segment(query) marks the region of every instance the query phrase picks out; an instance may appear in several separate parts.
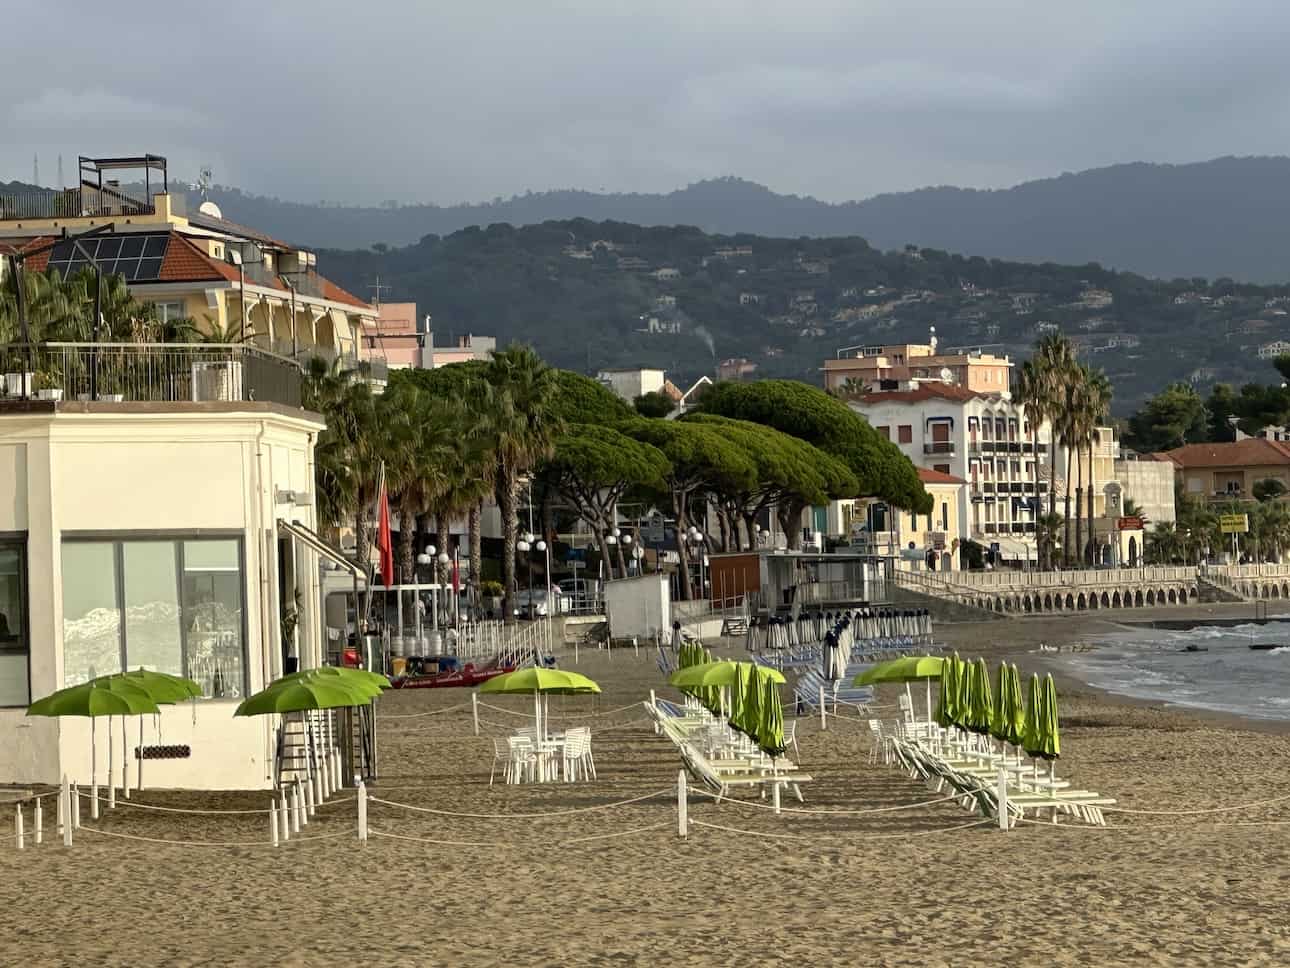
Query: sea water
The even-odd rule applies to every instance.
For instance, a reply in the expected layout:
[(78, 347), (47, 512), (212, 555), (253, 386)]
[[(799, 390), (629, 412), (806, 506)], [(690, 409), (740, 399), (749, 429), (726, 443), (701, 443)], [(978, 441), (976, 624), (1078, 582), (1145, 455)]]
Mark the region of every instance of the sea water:
[[(1185, 631), (1134, 629), (1105, 636), (1095, 650), (1061, 656), (1061, 664), (1076, 678), (1105, 691), (1132, 697), (1236, 714), (1253, 718), (1290, 720), (1290, 622), (1228, 627), (1198, 627)], [(1270, 651), (1251, 651), (1251, 643), (1286, 643)], [(1187, 652), (1187, 646), (1207, 647), (1208, 651)]]

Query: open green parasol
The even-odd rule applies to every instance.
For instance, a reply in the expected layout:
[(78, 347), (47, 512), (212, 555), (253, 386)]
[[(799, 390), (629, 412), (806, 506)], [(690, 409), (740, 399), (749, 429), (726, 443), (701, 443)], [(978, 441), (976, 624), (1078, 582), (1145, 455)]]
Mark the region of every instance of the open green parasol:
[(712, 686), (733, 686), (744, 669), (752, 670), (755, 675), (781, 684), (786, 681), (783, 675), (778, 670), (745, 662), (736, 662), (729, 660), (721, 660), (692, 666), (673, 673), (669, 680), (671, 685), (679, 687)]
[(578, 673), (554, 669), (528, 667), (487, 680), (478, 689), (479, 694), (533, 694), (535, 705), (535, 723), (540, 737), (545, 737), (542, 709), (542, 696), (551, 694), (562, 695), (597, 694), (601, 692), (599, 685), (589, 678)]
[(234, 716), (249, 716), (279, 714), (367, 705), (373, 696), (367, 688), (359, 688), (357, 684), (334, 677), (311, 677), (276, 681), (261, 691), (246, 698), (234, 711)]

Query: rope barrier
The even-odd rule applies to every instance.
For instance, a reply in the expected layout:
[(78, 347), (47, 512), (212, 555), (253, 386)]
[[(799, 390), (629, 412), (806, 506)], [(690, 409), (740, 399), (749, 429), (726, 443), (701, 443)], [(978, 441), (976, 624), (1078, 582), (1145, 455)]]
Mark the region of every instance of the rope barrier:
[(671, 787), (641, 796), (611, 803), (567, 810), (542, 813), (473, 813), (449, 811), (395, 802), (369, 795), (368, 803), (376, 803), (421, 813), (476, 819), (542, 819), (605, 810), (640, 802), (673, 793), (675, 788)]
[[(118, 797), (115, 802), (117, 806), (123, 806), (139, 809), (171, 813), (205, 815), (267, 815), (272, 811), (268, 809), (206, 810), (169, 807), (158, 805), (144, 804)], [(355, 801), (358, 797), (354, 795), (343, 799), (318, 802), (314, 806), (320, 809)], [(100, 795), (96, 798), (102, 803), (111, 803), (108, 797)], [(95, 799), (91, 793), (82, 792), (82, 796), (87, 799)]]
[(640, 705), (642, 704), (638, 701), (607, 711), (587, 714), (552, 714), (552, 719), (572, 719), (599, 718), (611, 715)]
[(403, 714), (382, 714), (379, 718), (378, 723), (384, 722), (388, 720), (395, 720), (416, 718), (437, 715), (469, 707), (470, 703), (462, 703), (440, 709), (417, 713)]
[[(914, 831), (885, 835), (873, 835), (855, 838), (847, 838), (846, 843), (857, 841), (862, 842), (908, 839), (957, 831), (997, 823), (992, 817), (957, 825), (921, 831)], [(699, 826), (744, 835), (757, 836), (770, 839), (806, 840), (819, 840), (818, 835), (779, 834), (738, 828), (691, 819), (689, 823), (693, 826)]]
[[(906, 804), (860, 810), (826, 810), (797, 808), (782, 806), (777, 810), (773, 805), (754, 801), (722, 797), (723, 801), (735, 805), (779, 812), (805, 815), (832, 816), (859, 816), (898, 812), (962, 799), (962, 795), (952, 795), (935, 799)], [(700, 794), (716, 800), (719, 795), (705, 789), (693, 789), (692, 793)], [(791, 778), (786, 776), (785, 782), (793, 782)]]
[(503, 713), (521, 718), (530, 719), (534, 716), (532, 712), (518, 712), (480, 701), (477, 705), (481, 708), (486, 708), (495, 710)]
[[(103, 836), (140, 842), (163, 844), (175, 846), (213, 847), (273, 847), (272, 841), (194, 841), (153, 838), (102, 830), (84, 824), (76, 833), (88, 832)], [(292, 836), (287, 843), (300, 842), (317, 842), (353, 836), (353, 831), (347, 830), (339, 833), (325, 835), (304, 837)]]
[(1193, 816), (1232, 812), (1275, 804), (1290, 800), (1290, 794), (1274, 798), (1235, 805), (1211, 808), (1205, 808), (1193, 810), (1137, 810), (1129, 808), (1108, 806), (1099, 808), (1104, 812), (1114, 812), (1132, 815), (1155, 816)]
[[(369, 826), (368, 831), (369, 836), (375, 836), (398, 841), (443, 846), (484, 847), (488, 848), (511, 847), (532, 847), (531, 843), (519, 844), (495, 841), (482, 842), (464, 841), (451, 841), (410, 836), (405, 834), (392, 834)], [(544, 843), (542, 847), (561, 847), (613, 838), (617, 838), (673, 826), (675, 821), (669, 820), (664, 822), (603, 834), (567, 839), (548, 844)]]

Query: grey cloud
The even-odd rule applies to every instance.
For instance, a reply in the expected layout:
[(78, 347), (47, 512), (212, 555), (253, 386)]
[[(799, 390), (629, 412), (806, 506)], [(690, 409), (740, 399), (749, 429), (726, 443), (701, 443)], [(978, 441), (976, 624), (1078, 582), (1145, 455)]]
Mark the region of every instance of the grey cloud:
[(1187, 161), (1220, 155), (1285, 151), (1290, 125), (1275, 108), (1290, 72), (1277, 47), (1290, 25), (1290, 8), (1273, 0), (1242, 0), (1220, 6), (1198, 0), (1088, 1), (1078, 4), (799, 0), (791, 5), (731, 0), (661, 0), (649, 5), (583, 0), (485, 0), (470, 5), (410, 0), (185, 3), (139, 13), (86, 0), (58, 0), (7, 12), (7, 36), (49, 40), (10, 47), (0, 118), (0, 176), (28, 178), (33, 151), (40, 154), (44, 179), (51, 182), (60, 151), (70, 172), (75, 155), (154, 150), (170, 157), (176, 177), (192, 178), (208, 162), (221, 182), (291, 199), (377, 202), (387, 198), (448, 202), (558, 187), (655, 192), (714, 175), (739, 174), (779, 189), (841, 200), (935, 183), (994, 186), (1122, 160)]

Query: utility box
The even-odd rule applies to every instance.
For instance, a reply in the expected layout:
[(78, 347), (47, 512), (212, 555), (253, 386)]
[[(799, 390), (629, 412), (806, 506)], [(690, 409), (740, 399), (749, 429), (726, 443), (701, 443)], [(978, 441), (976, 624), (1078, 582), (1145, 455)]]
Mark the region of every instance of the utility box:
[(642, 639), (653, 638), (655, 634), (665, 638), (669, 633), (671, 622), (670, 590), (666, 575), (651, 574), (605, 582), (604, 588), (605, 611), (611, 639), (626, 639), (634, 636)]

